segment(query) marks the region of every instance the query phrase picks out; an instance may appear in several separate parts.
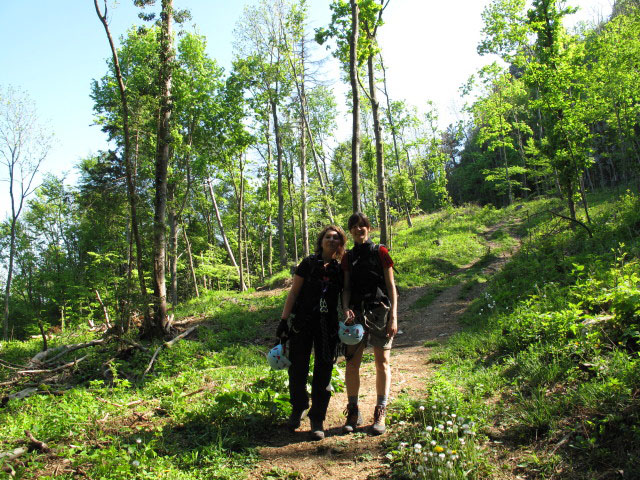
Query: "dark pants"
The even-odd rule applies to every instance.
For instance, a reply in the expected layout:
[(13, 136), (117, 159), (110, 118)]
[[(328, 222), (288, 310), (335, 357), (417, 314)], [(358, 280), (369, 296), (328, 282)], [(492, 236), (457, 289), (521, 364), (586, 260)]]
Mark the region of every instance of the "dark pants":
[(290, 399), (294, 411), (301, 411), (309, 408), (309, 398), (306, 385), (309, 372), (311, 350), (314, 349), (314, 369), (312, 382), (311, 407), (308, 415), (311, 420), (324, 421), (330, 398), (331, 392), (329, 388), (333, 366), (334, 353), (337, 345), (337, 333), (333, 330), (323, 336), (322, 330), (318, 324), (310, 328), (304, 328), (290, 336), (290, 347), (289, 358), (292, 363), (288, 370)]

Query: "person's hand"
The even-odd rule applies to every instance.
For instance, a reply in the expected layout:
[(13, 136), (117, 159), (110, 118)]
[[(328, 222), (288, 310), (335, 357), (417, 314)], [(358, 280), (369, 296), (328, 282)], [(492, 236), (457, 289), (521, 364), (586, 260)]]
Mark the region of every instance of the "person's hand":
[(277, 337), (282, 340), (290, 335), (289, 334), (289, 330), (288, 321), (285, 319), (281, 319), (276, 331), (276, 337)]
[(393, 338), (397, 333), (398, 329), (396, 316), (390, 313), (390, 317), (388, 322), (387, 323), (387, 337), (389, 338)]
[(355, 314), (352, 309), (347, 308), (347, 309), (344, 310), (345, 318), (345, 324), (348, 325), (352, 324), (355, 319)]

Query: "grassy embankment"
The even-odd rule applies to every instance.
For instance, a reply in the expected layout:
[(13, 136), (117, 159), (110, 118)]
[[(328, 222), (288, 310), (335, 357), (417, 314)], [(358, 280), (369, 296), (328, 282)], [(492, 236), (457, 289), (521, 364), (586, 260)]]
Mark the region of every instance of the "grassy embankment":
[(437, 349), (431, 359), (439, 367), (423, 399), (402, 399), (394, 404), (394, 422), (406, 422), (389, 445), (389, 457), (396, 478), (449, 479), (506, 477), (569, 479), (640, 478), (640, 330), (639, 326), (640, 304), (640, 202), (637, 195), (627, 193), (619, 197), (605, 194), (591, 196), (591, 236), (585, 227), (568, 228), (566, 221), (547, 212), (554, 202), (538, 201), (525, 204), (524, 209), (512, 212), (525, 221), (516, 229), (523, 246), (503, 271), (490, 280), (485, 294), (475, 300), (464, 316), (465, 330)]

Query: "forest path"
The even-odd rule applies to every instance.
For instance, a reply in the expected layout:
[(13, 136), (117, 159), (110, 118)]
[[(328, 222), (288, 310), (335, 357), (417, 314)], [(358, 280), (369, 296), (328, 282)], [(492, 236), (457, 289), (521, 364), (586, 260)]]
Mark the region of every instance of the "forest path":
[[(325, 423), (326, 438), (321, 441), (309, 441), (309, 423), (307, 418), (296, 432), (290, 432), (284, 427), (278, 427), (259, 449), (260, 460), (247, 478), (251, 480), (284, 479), (325, 480), (356, 480), (388, 478), (388, 469), (385, 464), (383, 443), (393, 429), (389, 424), (385, 435), (371, 436), (367, 431), (373, 420), (373, 412), (376, 400), (375, 381), (375, 367), (372, 357), (372, 350), (367, 348), (361, 370), (361, 384), (359, 402), (365, 424), (352, 434), (342, 434), (341, 430), (345, 420), (343, 412), (347, 403), (346, 391), (332, 395)], [(484, 291), (484, 285), (479, 285), (465, 293), (461, 282), (440, 293), (434, 301), (424, 308), (414, 308), (415, 303), (429, 291), (429, 286), (403, 290), (399, 298), (398, 313), (400, 334), (396, 337), (391, 353), (392, 382), (390, 401), (403, 392), (415, 398), (424, 395), (426, 384), (433, 373), (434, 367), (429, 361), (431, 348), (423, 346), (430, 341), (441, 341), (460, 330), (459, 319), (473, 300)], [(509, 259), (513, 252), (506, 252), (484, 264), (482, 275), (489, 276), (499, 271)], [(498, 246), (490, 240), (492, 234), (504, 225), (496, 225), (483, 233), (488, 248), (494, 249)], [(458, 269), (454, 274), (461, 273), (478, 265), (480, 259)]]

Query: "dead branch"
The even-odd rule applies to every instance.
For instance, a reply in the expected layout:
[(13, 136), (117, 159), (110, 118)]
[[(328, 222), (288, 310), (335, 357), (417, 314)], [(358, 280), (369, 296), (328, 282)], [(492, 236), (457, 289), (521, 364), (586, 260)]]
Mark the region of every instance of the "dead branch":
[[(64, 345), (46, 350), (37, 354), (28, 362), (27, 367), (32, 367), (46, 363), (52, 363), (61, 357), (70, 352), (104, 343), (106, 341), (105, 337), (100, 339), (94, 340), (87, 342), (78, 344)], [(51, 356), (51, 358), (46, 358)]]
[(85, 356), (68, 363), (64, 364), (52, 369), (44, 369), (22, 370), (15, 373), (19, 374), (31, 374), (50, 373), (54, 373), (72, 366), (74, 366), (88, 357), (86, 354)]
[(180, 395), (183, 397), (189, 397), (195, 395), (204, 391), (205, 389), (202, 387), (198, 389), (189, 393), (184, 393)]
[(30, 442), (29, 446), (31, 450), (36, 449), (44, 453), (48, 453), (52, 450), (47, 446), (47, 444), (43, 442), (38, 440), (33, 436), (29, 430), (25, 430), (24, 432)]
[(105, 403), (121, 408), (129, 407), (135, 405), (142, 403), (143, 403), (143, 400), (138, 400), (130, 402), (126, 404), (120, 404), (112, 402), (109, 401), (100, 397), (96, 397), (97, 400), (101, 402)]
[(38, 392), (38, 387), (30, 387), (22, 390), (16, 393), (5, 396), (0, 399), (0, 407), (4, 407), (10, 400), (15, 399), (21, 399), (26, 398)]
[(149, 421), (149, 418), (144, 415), (144, 414), (134, 411), (133, 410), (133, 415), (137, 417), (139, 421), (140, 420), (145, 421)]
[(142, 378), (151, 370), (155, 362), (158, 355), (163, 347), (170, 348), (178, 341), (187, 336), (195, 330), (198, 327), (196, 326), (189, 328), (179, 335), (175, 337), (171, 340), (162, 344), (157, 348), (152, 357), (146, 369), (143, 373), (141, 377)]
[[(19, 447), (9, 452), (0, 453), (0, 459), (3, 463), (10, 462), (16, 459), (29, 451), (37, 450), (43, 453), (48, 453), (52, 450), (45, 443), (36, 439), (29, 430), (25, 430), (24, 432), (29, 441), (28, 447)], [(2, 465), (2, 470), (13, 476), (15, 472), (12, 466), (8, 464)]]
[(149, 351), (149, 348), (142, 345), (134, 341), (124, 338), (120, 338), (121, 341), (130, 345), (143, 351)]
[(4, 367), (2, 368), (7, 368), (13, 370), (19, 370), (23, 368), (23, 367), (16, 366), (10, 363), (0, 360), (0, 366)]
[(197, 327), (198, 326), (193, 326), (188, 329), (168, 342), (164, 342), (166, 343), (164, 344), (167, 348), (171, 348), (176, 342), (192, 333)]
[(111, 324), (109, 316), (108, 311), (102, 300), (100, 295), (97, 289), (96, 288), (95, 292), (97, 299), (99, 302), (103, 310), (105, 319), (105, 324), (107, 328), (111, 328)]
[(158, 347), (154, 353), (145, 371), (143, 372), (142, 377), (144, 377), (151, 369), (158, 355), (162, 348), (163, 348), (164, 344)]
[(592, 232), (588, 226), (582, 222), (576, 219), (565, 216), (559, 213), (552, 210), (547, 211), (553, 215), (554, 215), (569, 221), (577, 224), (584, 228), (587, 232), (590, 238), (594, 237), (593, 236)]
[(28, 448), (24, 447), (20, 447), (8, 452), (6, 452), (0, 453), (0, 459), (4, 459), (7, 461), (11, 461), (28, 452)]

